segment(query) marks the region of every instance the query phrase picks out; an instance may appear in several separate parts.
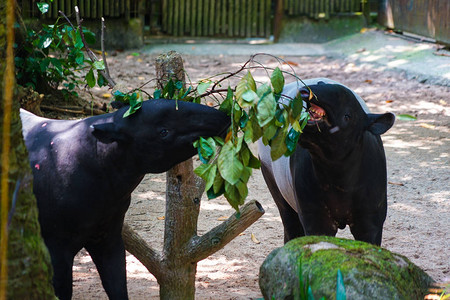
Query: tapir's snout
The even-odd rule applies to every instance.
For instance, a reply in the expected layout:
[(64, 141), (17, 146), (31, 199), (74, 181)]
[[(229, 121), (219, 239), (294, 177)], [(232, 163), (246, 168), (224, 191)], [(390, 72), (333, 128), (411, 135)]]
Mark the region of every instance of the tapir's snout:
[(199, 114), (197, 120), (199, 121), (198, 126), (205, 132), (202, 134), (200, 133), (199, 135), (204, 137), (217, 136), (224, 138), (231, 124), (231, 118), (225, 113), (216, 109), (206, 106), (205, 106), (197, 113)]

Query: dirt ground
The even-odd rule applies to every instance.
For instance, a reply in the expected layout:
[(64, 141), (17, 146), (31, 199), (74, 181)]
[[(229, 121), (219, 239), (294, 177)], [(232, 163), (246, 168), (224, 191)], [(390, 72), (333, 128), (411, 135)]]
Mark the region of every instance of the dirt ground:
[[(404, 74), (369, 65), (359, 65), (343, 60), (324, 57), (283, 57), (301, 78), (328, 77), (349, 86), (364, 98), (371, 111), (380, 113), (388, 111), (417, 116), (417, 121), (397, 121), (392, 129), (382, 136), (386, 152), (388, 169), (388, 213), (384, 228), (382, 247), (404, 255), (438, 281), (450, 281), (450, 158), (450, 87), (437, 86), (406, 79)], [(265, 209), (265, 214), (242, 234), (216, 253), (198, 264), (196, 287), (196, 299), (253, 299), (262, 297), (258, 284), (259, 267), (270, 252), (283, 244), (283, 230), (280, 218), (259, 170), (253, 173), (249, 186), (249, 199), (257, 199)], [(147, 176), (134, 193), (126, 219), (155, 249), (162, 249), (165, 206), (165, 174)], [(155, 56), (142, 54), (138, 56), (125, 52), (108, 58), (109, 66), (113, 77), (127, 88), (134, 88), (155, 76), (154, 64)], [(186, 56), (184, 58), (187, 72), (193, 82), (215, 74), (237, 70), (247, 60), (247, 56)], [(74, 272), (74, 299), (108, 299), (102, 288), (96, 269), (84, 249), (75, 259)], [(158, 285), (154, 277), (132, 256), (127, 254), (128, 288), (130, 299), (158, 299)], [(198, 226), (198, 235), (204, 234), (234, 212), (223, 197), (212, 201), (203, 198)], [(259, 61), (270, 68), (279, 65), (275, 58), (261, 57)], [(348, 229), (338, 232), (339, 237), (352, 238)], [(100, 98), (105, 90), (93, 90), (94, 99)], [(266, 81), (267, 77), (263, 73), (254, 76), (256, 80)], [(251, 240), (251, 233), (259, 240), (258, 244)], [(286, 82), (295, 80), (287, 77)], [(287, 71), (288, 65), (281, 65)]]

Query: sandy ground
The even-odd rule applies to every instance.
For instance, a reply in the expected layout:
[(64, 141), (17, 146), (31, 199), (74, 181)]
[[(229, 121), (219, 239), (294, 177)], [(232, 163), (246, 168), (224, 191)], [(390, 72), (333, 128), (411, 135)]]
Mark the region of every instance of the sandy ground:
[[(324, 57), (284, 57), (301, 78), (328, 77), (341, 82), (359, 93), (373, 112), (391, 111), (397, 114), (409, 114), (417, 116), (417, 121), (397, 121), (392, 129), (382, 136), (387, 157), (388, 171), (388, 213), (384, 228), (382, 247), (404, 255), (438, 281), (449, 281), (450, 273), (450, 166), (449, 162), (450, 148), (450, 87), (430, 85), (413, 80), (407, 80), (405, 74), (370, 65), (358, 65), (342, 59), (333, 59)], [(249, 199), (257, 199), (267, 211), (259, 220), (221, 250), (197, 264), (196, 299), (253, 299), (261, 297), (258, 284), (259, 267), (270, 252), (283, 244), (283, 230), (280, 218), (259, 170), (253, 173), (249, 186)], [(162, 249), (165, 202), (165, 174), (147, 176), (134, 193), (126, 219), (155, 249)], [(134, 56), (129, 52), (119, 54), (108, 59), (112, 76), (127, 87), (134, 88), (155, 76), (154, 65), (155, 55)], [(75, 259), (74, 272), (74, 299), (108, 299), (102, 288), (96, 269), (84, 249)], [(226, 71), (234, 71), (247, 60), (248, 56), (191, 56), (184, 56), (186, 69), (192, 81)], [(127, 254), (128, 288), (130, 299), (158, 299), (158, 285), (154, 277), (132, 256)], [(229, 216), (234, 212), (223, 198), (210, 201), (203, 198), (198, 226), (199, 236), (220, 223), (224, 216)], [(266, 57), (258, 59), (267, 66), (272, 67), (279, 65), (275, 59)], [(352, 238), (348, 229), (343, 229), (337, 236)], [(103, 90), (94, 90), (94, 97), (102, 96)], [(261, 243), (252, 242), (251, 237), (252, 232)], [(268, 77), (255, 75), (255, 79), (265, 81)]]

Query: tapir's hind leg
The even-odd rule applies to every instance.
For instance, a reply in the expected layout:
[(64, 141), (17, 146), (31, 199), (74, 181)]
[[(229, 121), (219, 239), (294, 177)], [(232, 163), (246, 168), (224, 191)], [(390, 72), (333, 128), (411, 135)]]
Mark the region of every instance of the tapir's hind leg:
[(284, 198), (278, 188), (272, 172), (262, 163), (261, 166), (261, 170), (266, 183), (273, 198), (278, 208), (282, 221), (284, 229), (284, 242), (286, 243), (291, 240), (297, 237), (305, 236), (304, 230), (297, 213), (288, 203)]
[(103, 286), (110, 300), (122, 299), (128, 299), (126, 281), (126, 274), (125, 251), (124, 245), (120, 233), (102, 240), (95, 243), (89, 243), (85, 248), (89, 253), (95, 264), (99, 273)]

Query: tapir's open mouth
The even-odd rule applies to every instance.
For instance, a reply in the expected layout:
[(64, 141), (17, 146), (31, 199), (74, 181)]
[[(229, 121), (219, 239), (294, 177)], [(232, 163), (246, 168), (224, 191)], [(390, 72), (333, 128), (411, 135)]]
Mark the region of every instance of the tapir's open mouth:
[(311, 125), (324, 121), (326, 121), (326, 113), (324, 109), (317, 105), (312, 103), (310, 103), (310, 106), (308, 110), (310, 117), (308, 121), (308, 124)]

